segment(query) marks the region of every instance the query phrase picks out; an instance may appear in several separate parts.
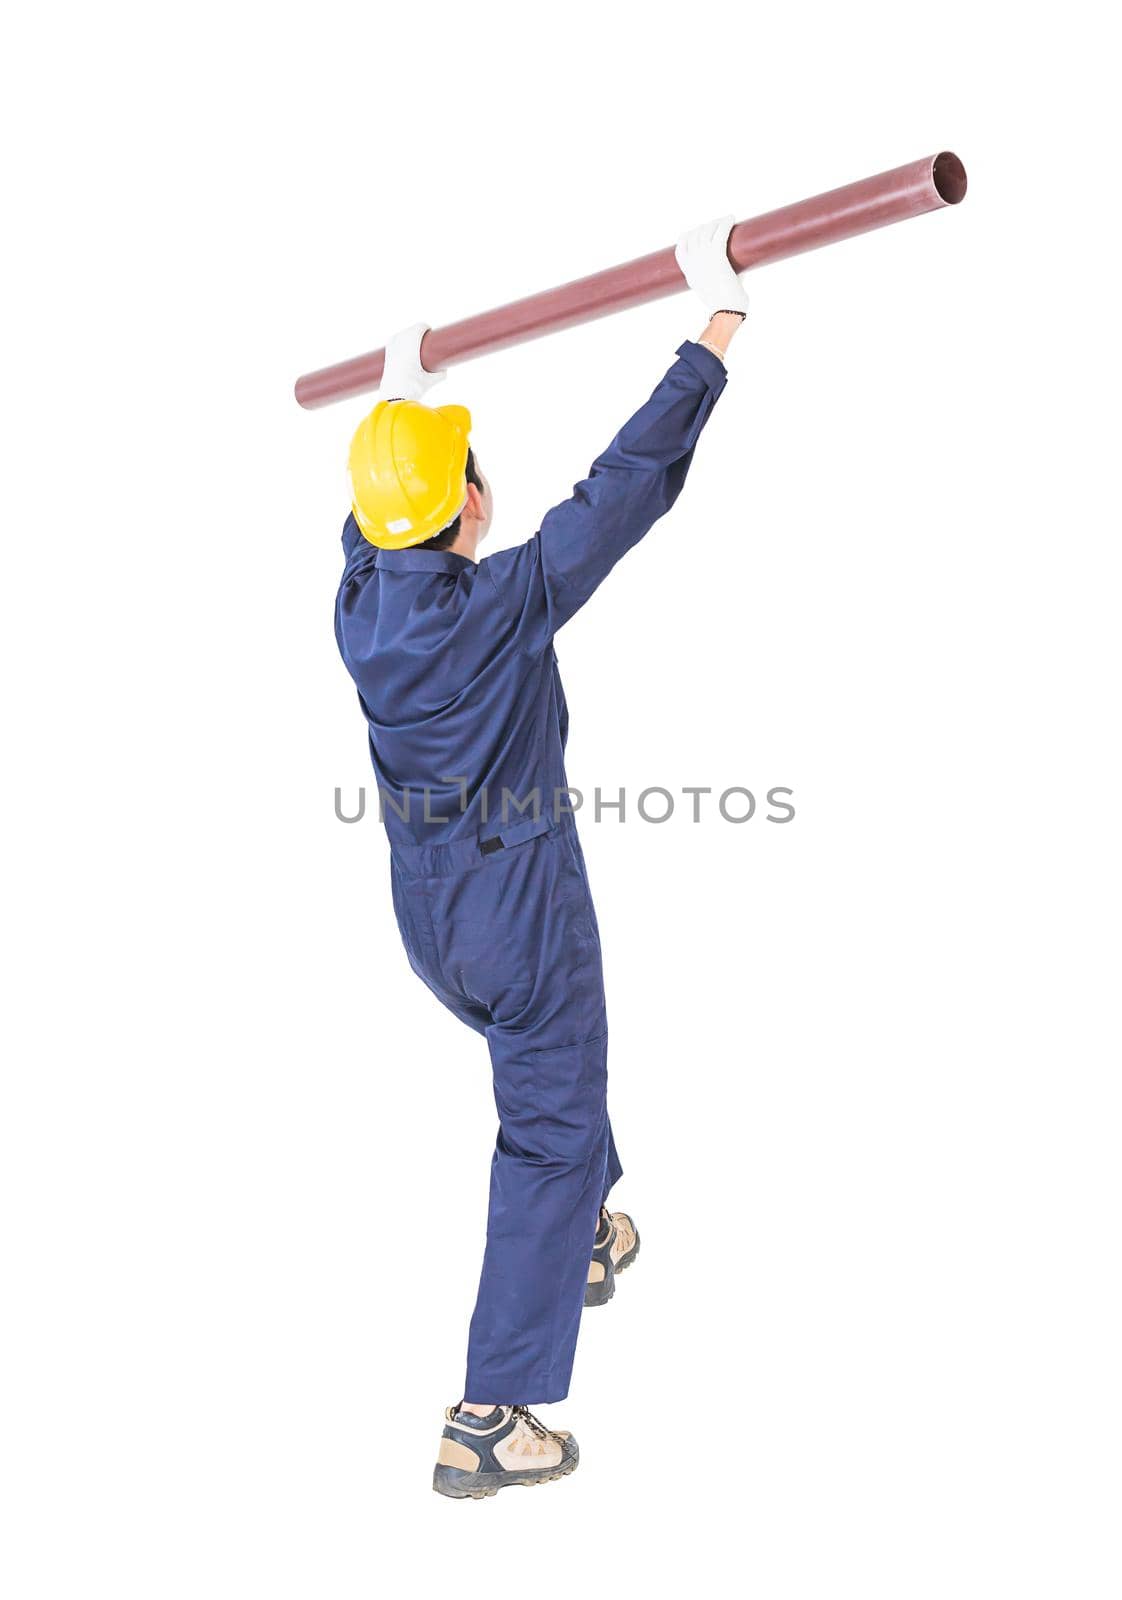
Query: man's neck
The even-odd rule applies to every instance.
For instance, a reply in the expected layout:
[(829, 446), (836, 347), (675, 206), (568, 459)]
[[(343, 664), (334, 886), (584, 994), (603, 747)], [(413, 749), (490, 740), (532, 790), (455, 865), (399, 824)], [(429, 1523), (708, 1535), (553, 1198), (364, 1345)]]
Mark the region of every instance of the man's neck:
[(452, 552), (461, 555), (474, 562), (476, 561), (476, 552), (479, 540), (478, 529), (474, 527), (468, 530), (461, 528), (456, 538), (448, 548)]

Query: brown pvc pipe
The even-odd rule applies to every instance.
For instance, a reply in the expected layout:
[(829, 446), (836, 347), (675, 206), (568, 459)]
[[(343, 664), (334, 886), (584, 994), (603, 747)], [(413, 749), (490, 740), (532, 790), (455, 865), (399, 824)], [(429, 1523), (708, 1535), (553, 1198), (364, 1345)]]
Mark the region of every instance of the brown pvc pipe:
[[(946, 151), (736, 224), (729, 235), (728, 255), (738, 273), (961, 201), (967, 190), (966, 172), (958, 156)], [(671, 247), (425, 333), (421, 348), (423, 365), (431, 371), (681, 291), (686, 286)], [(301, 376), (294, 387), (300, 405), (312, 408), (377, 388), (382, 376), (385, 351), (381, 349)]]

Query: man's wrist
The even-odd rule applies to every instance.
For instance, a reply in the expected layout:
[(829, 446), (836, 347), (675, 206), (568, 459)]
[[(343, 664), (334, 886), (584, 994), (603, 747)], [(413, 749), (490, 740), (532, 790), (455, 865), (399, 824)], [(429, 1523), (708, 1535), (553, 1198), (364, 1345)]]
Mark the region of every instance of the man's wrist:
[(723, 361), (729, 344), (744, 320), (744, 315), (731, 310), (718, 310), (711, 315), (709, 322), (696, 342), (702, 345)]

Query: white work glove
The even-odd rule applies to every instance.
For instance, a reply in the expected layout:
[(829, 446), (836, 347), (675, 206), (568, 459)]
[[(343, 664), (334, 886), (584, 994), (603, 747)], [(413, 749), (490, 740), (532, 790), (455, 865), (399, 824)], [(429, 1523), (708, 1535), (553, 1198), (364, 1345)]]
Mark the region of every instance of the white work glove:
[(396, 333), (387, 343), (383, 374), (379, 388), (380, 393), (386, 400), (397, 399), (421, 400), (427, 391), (446, 376), (444, 369), (429, 373), (422, 365), (420, 351), (423, 336), (429, 331), (429, 324), (418, 322)]
[(727, 244), (735, 219), (728, 215), (695, 227), (680, 236), (675, 248), (675, 257), (687, 283), (703, 303), (709, 318), (722, 309), (747, 313), (749, 306), (748, 295), (728, 258)]

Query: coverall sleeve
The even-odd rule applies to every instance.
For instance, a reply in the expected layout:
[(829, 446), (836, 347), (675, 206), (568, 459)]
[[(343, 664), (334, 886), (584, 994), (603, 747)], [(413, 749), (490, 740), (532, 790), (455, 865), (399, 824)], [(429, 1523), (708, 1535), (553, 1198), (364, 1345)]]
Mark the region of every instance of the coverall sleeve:
[(514, 617), (530, 653), (544, 651), (557, 631), (585, 603), (623, 555), (671, 508), (682, 489), (699, 435), (728, 379), (724, 366), (717, 356), (692, 340), (678, 346), (677, 358), (650, 396), (594, 462), (587, 477), (575, 485), (572, 496), (548, 511), (538, 532), (527, 542), (481, 561), (509, 613)]

